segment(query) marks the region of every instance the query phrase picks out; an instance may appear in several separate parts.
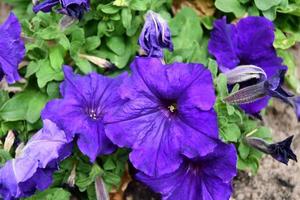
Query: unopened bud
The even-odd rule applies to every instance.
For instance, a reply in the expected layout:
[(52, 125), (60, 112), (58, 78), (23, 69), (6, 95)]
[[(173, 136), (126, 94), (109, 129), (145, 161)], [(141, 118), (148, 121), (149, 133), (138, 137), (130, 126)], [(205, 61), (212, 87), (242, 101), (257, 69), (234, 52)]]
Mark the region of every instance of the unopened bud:
[(8, 152), (9, 152), (14, 143), (15, 139), (15, 136), (12, 130), (9, 130), (9, 131), (6, 137), (4, 144), (4, 150)]
[(105, 59), (94, 56), (83, 54), (79, 54), (79, 57), (85, 59), (98, 66), (102, 68), (112, 68), (113, 66), (113, 64), (106, 60)]

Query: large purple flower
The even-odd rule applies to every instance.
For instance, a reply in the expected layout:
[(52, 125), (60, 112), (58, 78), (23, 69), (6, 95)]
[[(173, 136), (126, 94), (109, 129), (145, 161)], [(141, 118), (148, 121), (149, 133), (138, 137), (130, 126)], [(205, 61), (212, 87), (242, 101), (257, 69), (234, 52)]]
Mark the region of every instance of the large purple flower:
[(220, 142), (213, 152), (203, 157), (199, 157), (192, 159), (185, 159), (181, 166), (175, 172), (158, 177), (151, 177), (141, 173), (136, 174), (136, 178), (151, 187), (153, 190), (162, 194), (163, 200), (224, 200), (229, 199), (232, 191), (231, 181), (236, 174), (236, 166), (237, 158), (234, 145), (229, 145), (221, 143)]
[(0, 196), (6, 200), (15, 199), (32, 195), (37, 190), (43, 190), (49, 187), (52, 183), (52, 175), (54, 171), (58, 169), (58, 163), (70, 155), (72, 146), (70, 142), (66, 137), (65, 133), (61, 130), (52, 122), (48, 120), (44, 120), (44, 128), (40, 130), (37, 134), (33, 136), (23, 150), (20, 156), (7, 162), (0, 170)]
[[(274, 26), (271, 21), (263, 17), (247, 17), (242, 19), (235, 25), (226, 23), (226, 18), (220, 19), (215, 21), (208, 47), (210, 53), (215, 56), (219, 66), (220, 71), (224, 73), (238, 66), (245, 65), (252, 65), (262, 68), (268, 78), (275, 75), (278, 70), (286, 70), (286, 66), (282, 66), (282, 59), (277, 56), (273, 46), (274, 36)], [(267, 106), (269, 98), (268, 96), (256, 101), (245, 105), (240, 106), (247, 112), (252, 114), (257, 113)]]
[(40, 11), (47, 12), (51, 12), (52, 8), (53, 7), (60, 4), (62, 8), (58, 11), (61, 13), (69, 16), (74, 18), (81, 19), (86, 11), (88, 11), (90, 8), (89, 0), (46, 0), (41, 3), (38, 4), (33, 7), (33, 11), (36, 13)]
[(115, 78), (110, 78), (94, 73), (84, 76), (77, 75), (73, 73), (71, 68), (65, 65), (64, 69), (65, 81), (61, 84), (60, 89), (63, 98), (49, 101), (42, 112), (42, 118), (51, 120), (64, 130), (65, 130), (69, 138), (73, 138), (77, 134), (79, 137), (77, 142), (80, 150), (89, 157), (91, 161), (95, 161), (96, 157), (103, 154), (108, 154), (115, 150), (115, 146), (111, 142), (106, 136), (104, 130), (103, 117), (115, 106), (121, 103), (118, 95), (116, 91), (126, 76), (126, 74), (124, 74)]
[(176, 63), (168, 65), (163, 65), (159, 58), (136, 57), (131, 66), (132, 76), (124, 82), (120, 88), (120, 94), (125, 103), (117, 108), (116, 112), (113, 112), (105, 117), (107, 135), (114, 143), (121, 147), (128, 147), (133, 149), (130, 155), (130, 159), (134, 166), (138, 169), (149, 175), (162, 175), (176, 170), (180, 165), (182, 161), (181, 153), (188, 157), (203, 156), (213, 151), (216, 145), (215, 139), (218, 139), (218, 130), (216, 113), (213, 108), (215, 101), (215, 95), (211, 73), (200, 64), (194, 64)]
[(8, 84), (12, 84), (19, 80), (20, 78), (18, 71), (18, 67), (19, 63), (23, 60), (25, 53), (25, 48), (24, 43), (21, 38), (21, 26), (16, 16), (12, 12), (7, 19), (0, 27), (0, 81), (5, 74)]
[(171, 40), (171, 33), (168, 25), (166, 21), (158, 14), (152, 11), (148, 11), (146, 16), (146, 20), (140, 36), (138, 42), (141, 47), (149, 57), (163, 57), (163, 48), (167, 48), (171, 51), (173, 51), (173, 44)]

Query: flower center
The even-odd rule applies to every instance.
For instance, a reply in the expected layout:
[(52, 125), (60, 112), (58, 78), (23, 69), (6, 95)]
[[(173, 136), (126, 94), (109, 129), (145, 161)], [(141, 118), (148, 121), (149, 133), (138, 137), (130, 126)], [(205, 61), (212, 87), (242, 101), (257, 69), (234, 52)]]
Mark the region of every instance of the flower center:
[(168, 108), (170, 112), (174, 113), (175, 112), (177, 108), (176, 109), (176, 104), (174, 103), (170, 105), (169, 104)]
[(88, 116), (93, 120), (95, 120), (99, 119), (99, 116), (95, 109), (88, 109), (87, 112)]

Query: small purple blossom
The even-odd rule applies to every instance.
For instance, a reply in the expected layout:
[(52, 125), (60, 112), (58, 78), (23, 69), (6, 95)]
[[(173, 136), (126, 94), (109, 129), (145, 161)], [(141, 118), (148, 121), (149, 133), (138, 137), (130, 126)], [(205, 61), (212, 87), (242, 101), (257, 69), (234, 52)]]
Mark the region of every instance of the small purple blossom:
[(21, 38), (21, 26), (16, 16), (12, 12), (7, 19), (0, 27), (0, 81), (6, 75), (6, 81), (10, 84), (14, 83), (20, 79), (20, 76), (18, 72), (18, 65), (23, 59), (25, 55), (25, 48), (24, 43)]
[(229, 145), (220, 143), (211, 154), (210, 153), (203, 157), (198, 157), (191, 159), (185, 159), (180, 168), (173, 172), (159, 177), (150, 177), (143, 173), (137, 173), (136, 178), (151, 187), (153, 190), (162, 194), (162, 200), (204, 200), (208, 199), (219, 200), (225, 200), (230, 198), (232, 191), (232, 186), (231, 184), (232, 180), (236, 175), (236, 164), (237, 160), (236, 151), (234, 145)]
[(54, 122), (65, 131), (68, 137), (71, 138), (78, 134), (78, 139), (77, 143), (81, 152), (89, 157), (92, 162), (95, 161), (96, 157), (99, 155), (112, 153), (115, 149), (115, 145), (106, 137), (104, 128), (103, 119), (106, 114), (115, 106), (122, 103), (116, 91), (126, 76), (126, 73), (115, 78), (110, 78), (94, 73), (84, 76), (77, 75), (73, 73), (71, 67), (66, 66), (62, 69), (64, 70), (65, 79), (60, 87), (60, 91), (63, 98), (61, 99), (56, 99), (49, 102), (47, 104), (42, 112), (42, 119), (49, 119)]
[(116, 144), (121, 147), (128, 147), (133, 149), (130, 155), (130, 159), (134, 166), (148, 175), (161, 175), (175, 171), (180, 165), (182, 161), (181, 153), (187, 157), (203, 156), (213, 151), (216, 145), (218, 138), (217, 116), (213, 108), (215, 101), (215, 94), (212, 76), (209, 70), (200, 64), (175, 63), (167, 65), (162, 64), (159, 58), (141, 57), (136, 57), (131, 66), (132, 76), (121, 85), (119, 92), (125, 103), (105, 117), (107, 136)]
[(18, 198), (30, 196), (37, 190), (46, 190), (52, 183), (52, 175), (58, 168), (58, 163), (67, 157), (71, 154), (72, 145), (69, 140), (67, 140), (65, 133), (61, 130), (52, 122), (48, 120), (44, 120), (44, 127), (37, 133), (33, 136), (24, 148), (20, 156), (7, 162), (0, 170), (0, 196), (6, 200), (18, 199)]
[(270, 144), (260, 138), (252, 137), (246, 137), (245, 139), (246, 143), (252, 147), (261, 151), (262, 152), (270, 155), (275, 159), (287, 165), (289, 160), (289, 159), (293, 160), (297, 162), (297, 157), (294, 153), (291, 148), (292, 141), (294, 136), (290, 136), (284, 140), (276, 143), (272, 143)]
[(33, 7), (33, 11), (36, 13), (40, 11), (45, 12), (51, 12), (52, 8), (53, 7), (60, 4), (62, 8), (58, 10), (61, 13), (69, 16), (73, 18), (81, 19), (86, 11), (88, 11), (90, 8), (89, 0), (46, 0), (41, 3), (39, 3)]
[[(245, 65), (253, 65), (263, 69), (268, 78), (275, 75), (278, 70), (286, 70), (287, 68), (282, 63), (282, 59), (277, 56), (273, 46), (274, 38), (274, 26), (272, 22), (263, 17), (256, 17), (252, 16), (241, 19), (236, 25), (226, 23), (226, 18), (220, 19), (215, 21), (208, 47), (210, 53), (216, 58), (221, 72), (225, 73), (233, 69), (238, 66)], [(265, 96), (265, 97), (251, 103), (240, 106), (243, 109), (250, 114), (254, 114), (259, 112), (266, 107), (270, 98), (269, 96)], [(249, 82), (245, 84), (249, 87)]]
[(173, 52), (173, 44), (171, 40), (171, 33), (168, 25), (166, 21), (158, 14), (152, 11), (148, 11), (146, 16), (146, 20), (140, 36), (139, 39), (138, 43), (145, 52), (146, 53), (148, 57), (158, 57), (162, 58), (163, 56), (163, 48), (166, 48)]

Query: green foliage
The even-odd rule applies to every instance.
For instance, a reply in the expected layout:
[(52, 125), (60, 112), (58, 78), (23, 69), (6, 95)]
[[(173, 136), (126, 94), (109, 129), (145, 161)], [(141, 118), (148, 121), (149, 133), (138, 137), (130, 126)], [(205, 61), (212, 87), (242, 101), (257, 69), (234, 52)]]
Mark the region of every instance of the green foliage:
[[(221, 138), (226, 142), (234, 143), (236, 146), (238, 154), (238, 169), (242, 170), (246, 170), (250, 169), (255, 173), (258, 169), (259, 165), (259, 161), (263, 155), (261, 153), (244, 143), (244, 139), (249, 133), (256, 137), (262, 138), (266, 140), (271, 140), (271, 136), (268, 128), (259, 125), (259, 123), (252, 119), (237, 107), (226, 104), (221, 100), (228, 95), (227, 82), (226, 77), (221, 73), (215, 80), (215, 84), (218, 96), (217, 101), (215, 105), (215, 109), (218, 115), (219, 131)], [(235, 86), (232, 91), (239, 89)]]
[(188, 62), (199, 62), (205, 64), (207, 63), (207, 39), (203, 35), (203, 31), (201, 25), (200, 19), (194, 10), (190, 8), (184, 8), (180, 10), (174, 18), (170, 20), (169, 24), (172, 34), (172, 38), (174, 46), (174, 52), (165, 51), (165, 56), (166, 62), (171, 63), (175, 61)]
[(65, 190), (61, 188), (52, 188), (42, 192), (39, 192), (31, 197), (25, 199), (30, 200), (69, 200), (71, 196), (71, 194)]

